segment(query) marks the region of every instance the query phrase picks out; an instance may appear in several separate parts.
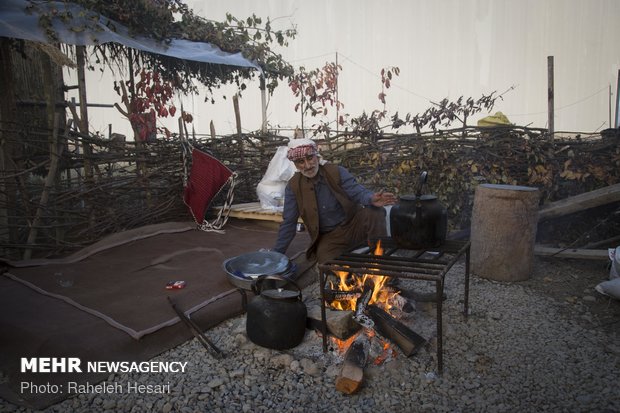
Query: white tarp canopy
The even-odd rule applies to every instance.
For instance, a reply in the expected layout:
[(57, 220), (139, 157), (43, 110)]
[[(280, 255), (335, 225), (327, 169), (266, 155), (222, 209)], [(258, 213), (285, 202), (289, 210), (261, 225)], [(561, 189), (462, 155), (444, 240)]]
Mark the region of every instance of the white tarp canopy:
[[(46, 43), (51, 42), (44, 30), (39, 24), (39, 15), (36, 10), (40, 8), (44, 10), (58, 10), (62, 15), (66, 11), (70, 12), (73, 17), (71, 24), (67, 25), (57, 17), (52, 19), (52, 27), (56, 32), (58, 40), (63, 43), (83, 46), (115, 42), (131, 48), (186, 60), (215, 64), (219, 64), (242, 67), (249, 67), (261, 70), (257, 64), (243, 57), (241, 53), (228, 53), (211, 44), (202, 42), (194, 42), (175, 38), (168, 43), (162, 43), (143, 37), (131, 37), (126, 27), (75, 4), (56, 1), (49, 1), (41, 2), (25, 0), (0, 0), (0, 37), (14, 38)], [(30, 13), (27, 8), (32, 5), (36, 5)], [(84, 28), (84, 30), (75, 30), (75, 28)]]

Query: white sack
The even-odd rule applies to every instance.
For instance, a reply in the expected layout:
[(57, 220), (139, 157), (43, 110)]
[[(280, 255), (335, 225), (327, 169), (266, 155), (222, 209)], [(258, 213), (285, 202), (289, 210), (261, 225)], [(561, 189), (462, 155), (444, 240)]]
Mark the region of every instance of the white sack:
[(620, 300), (620, 278), (614, 278), (614, 279), (603, 282), (597, 285), (595, 288), (599, 293), (610, 296), (616, 299)]
[(608, 249), (611, 264), (609, 280), (601, 283), (594, 288), (600, 293), (614, 298), (620, 300), (620, 247)]
[(608, 249), (609, 257), (611, 261), (610, 275), (610, 279), (616, 278), (620, 277), (620, 247), (612, 248)]
[(264, 176), (257, 186), (257, 195), (261, 204), (261, 208), (281, 212), (283, 211), (284, 195), (285, 190), (288, 180), (292, 177), (296, 170), (295, 165), (287, 158), (288, 146), (280, 146), (277, 150), (269, 164), (266, 172)]

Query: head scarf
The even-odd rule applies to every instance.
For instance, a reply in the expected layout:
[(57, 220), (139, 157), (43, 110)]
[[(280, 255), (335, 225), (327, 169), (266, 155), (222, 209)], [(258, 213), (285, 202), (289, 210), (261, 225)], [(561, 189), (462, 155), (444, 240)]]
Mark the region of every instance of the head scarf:
[(315, 142), (310, 139), (301, 138), (299, 139), (293, 139), (289, 141), (288, 148), (287, 157), (290, 161), (294, 161), (305, 157), (309, 155), (318, 155), (318, 148)]

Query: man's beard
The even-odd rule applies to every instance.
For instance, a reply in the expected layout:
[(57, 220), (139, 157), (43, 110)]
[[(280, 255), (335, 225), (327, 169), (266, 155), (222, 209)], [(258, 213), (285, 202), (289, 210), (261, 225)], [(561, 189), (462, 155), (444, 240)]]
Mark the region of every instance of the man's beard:
[(319, 167), (318, 162), (314, 167), (307, 170), (300, 170), (301, 174), (308, 178), (313, 178), (317, 175)]

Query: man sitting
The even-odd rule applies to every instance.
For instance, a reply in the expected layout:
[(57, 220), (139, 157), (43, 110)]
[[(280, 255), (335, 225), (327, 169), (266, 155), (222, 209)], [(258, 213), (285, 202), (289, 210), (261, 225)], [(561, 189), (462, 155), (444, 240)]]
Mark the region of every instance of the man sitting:
[(357, 182), (347, 169), (339, 165), (328, 163), (321, 158), (316, 143), (309, 139), (292, 139), (286, 156), (296, 165), (297, 171), (286, 186), (283, 213), (283, 221), (280, 225), (277, 240), (273, 249), (284, 254), (296, 234), (296, 225), (300, 215), (311, 236), (311, 243), (307, 251), (307, 259), (315, 259), (320, 263), (336, 257), (346, 250), (371, 239), (386, 236), (385, 211), (383, 206), (395, 204), (396, 200), (394, 194), (387, 192), (372, 192)]

